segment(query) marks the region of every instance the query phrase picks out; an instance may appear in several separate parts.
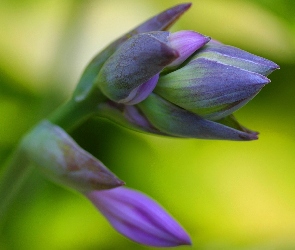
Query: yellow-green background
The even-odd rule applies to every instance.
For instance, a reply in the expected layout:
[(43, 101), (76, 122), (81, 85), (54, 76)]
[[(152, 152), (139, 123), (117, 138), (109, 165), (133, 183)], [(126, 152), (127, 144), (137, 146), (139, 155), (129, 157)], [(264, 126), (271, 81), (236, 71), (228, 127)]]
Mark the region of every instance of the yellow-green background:
[[(236, 46), (274, 61), (282, 68), (270, 76), (272, 82), (250, 103), (235, 114), (245, 126), (261, 132), (259, 141), (249, 142), (236, 142), (172, 139), (140, 134), (124, 129), (104, 120), (91, 120), (72, 134), (79, 144), (99, 158), (130, 187), (138, 189), (150, 195), (165, 207), (189, 232), (193, 241), (193, 247), (182, 247), (178, 249), (253, 249), (274, 250), (295, 249), (295, 130), (295, 97), (295, 1), (279, 0), (195, 0), (189, 12), (185, 14), (172, 30), (189, 29), (198, 31), (228, 44)], [(100, 50), (117, 37), (151, 16), (182, 1), (174, 0), (49, 0), (0, 0), (0, 158), (1, 166), (22, 135), (39, 120), (45, 117), (71, 94), (79, 77), (88, 61)], [(0, 250), (51, 250), (60, 249), (73, 250), (150, 249), (132, 242), (117, 233), (83, 196), (53, 184), (35, 170), (27, 181), (10, 210), (0, 238)]]

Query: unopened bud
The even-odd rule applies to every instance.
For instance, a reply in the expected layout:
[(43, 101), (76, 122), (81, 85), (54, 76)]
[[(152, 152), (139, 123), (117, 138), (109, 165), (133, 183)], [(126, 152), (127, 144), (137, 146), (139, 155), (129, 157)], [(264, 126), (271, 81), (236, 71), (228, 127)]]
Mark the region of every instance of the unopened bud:
[(22, 146), (30, 160), (39, 166), (42, 171), (50, 178), (58, 183), (83, 192), (95, 190), (108, 189), (123, 185), (125, 183), (120, 180), (98, 160), (80, 147), (77, 144), (63, 129), (47, 121), (43, 121), (38, 125), (26, 136), (22, 142)]

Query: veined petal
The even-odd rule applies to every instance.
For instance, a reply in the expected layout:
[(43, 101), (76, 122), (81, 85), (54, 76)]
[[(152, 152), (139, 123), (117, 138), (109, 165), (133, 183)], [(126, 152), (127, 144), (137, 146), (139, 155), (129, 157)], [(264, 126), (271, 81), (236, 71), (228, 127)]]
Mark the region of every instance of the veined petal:
[(138, 103), (144, 100), (154, 89), (155, 88), (159, 78), (159, 73), (158, 73), (147, 81), (133, 90), (131, 92), (128, 97), (119, 101), (119, 103), (123, 103), (127, 105), (133, 105)]
[(191, 60), (194, 60), (194, 58), (207, 58), (211, 60), (215, 60), (218, 62), (229, 65), (237, 67), (264, 75), (265, 76), (269, 75), (270, 73), (279, 68), (279, 66), (273, 62), (269, 60), (255, 55), (240, 49), (232, 46), (226, 45), (212, 41), (211, 41), (194, 55)]
[(173, 103), (183, 108), (199, 115), (207, 119), (213, 120), (217, 120), (230, 114), (244, 105), (254, 97), (269, 81), (269, 79), (259, 74), (228, 65), (217, 62), (217, 61), (205, 58), (198, 58), (191, 61), (186, 65), (180, 69), (161, 77), (155, 90), (156, 93)]
[(103, 191), (94, 191), (87, 194), (87, 196), (92, 202), (107, 219), (116, 230), (128, 238), (141, 244), (158, 247), (168, 247), (182, 245), (190, 245), (191, 243), (189, 236), (184, 230), (162, 207), (149, 197), (137, 191), (122, 187)]
[(229, 140), (235, 140), (239, 141), (244, 140), (253, 140), (257, 139), (257, 134), (247, 131), (243, 131), (224, 125), (220, 123), (204, 119), (201, 117), (193, 113), (173, 104), (157, 95), (152, 93), (147, 99), (137, 105), (153, 126), (159, 130), (172, 136), (192, 138), (206, 139)]

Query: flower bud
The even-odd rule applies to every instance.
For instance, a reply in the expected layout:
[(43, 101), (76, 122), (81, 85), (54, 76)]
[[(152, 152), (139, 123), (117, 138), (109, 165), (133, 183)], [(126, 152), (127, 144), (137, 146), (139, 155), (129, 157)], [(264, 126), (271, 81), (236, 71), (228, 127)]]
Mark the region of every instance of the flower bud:
[(153, 93), (146, 99), (138, 105), (141, 111), (147, 118), (152, 125), (160, 131), (172, 136), (192, 138), (207, 139), (236, 140), (252, 140), (257, 139), (257, 133), (244, 128), (230, 118), (225, 119), (220, 122), (207, 120), (191, 112), (177, 106)]
[(207, 119), (214, 120), (220, 119), (229, 115), (252, 99), (269, 81), (266, 77), (257, 73), (219, 62), (215, 60), (201, 57), (191, 60), (188, 64), (181, 68), (166, 75), (161, 77), (155, 90), (156, 93), (173, 103), (183, 108), (199, 115)]
[[(153, 77), (159, 73), (162, 69), (173, 61), (179, 56), (176, 50), (169, 46), (168, 38), (170, 33), (168, 32), (152, 32), (148, 33), (145, 33), (134, 36), (121, 45), (119, 49), (107, 60), (101, 69), (96, 79), (96, 84), (107, 97), (115, 102), (128, 104), (130, 103), (134, 104), (136, 101), (140, 101), (151, 93), (156, 84)], [(141, 91), (145, 92), (142, 95)]]
[(149, 197), (137, 191), (121, 187), (110, 190), (88, 192), (87, 196), (92, 202), (107, 219), (116, 230), (125, 236), (138, 243), (150, 246), (159, 247), (169, 247), (183, 245), (190, 245), (191, 241), (188, 235), (184, 230), (162, 207)]
[(30, 160), (39, 166), (44, 173), (53, 180), (61, 184), (77, 190), (81, 192), (88, 192), (94, 190), (108, 189), (123, 185), (125, 183), (120, 180), (97, 159), (77, 145), (77, 143), (61, 128), (47, 121), (43, 121), (38, 125), (26, 136), (22, 142), (22, 146)]
[(186, 11), (191, 7), (191, 3), (186, 3), (177, 5), (162, 12), (146, 21), (132, 30), (116, 40), (108, 46), (101, 52), (94, 57), (88, 65), (84, 71), (74, 93), (75, 100), (83, 100), (89, 93), (93, 87), (94, 82), (101, 68), (107, 59), (127, 40), (133, 36), (142, 33), (154, 31), (161, 31), (166, 30)]

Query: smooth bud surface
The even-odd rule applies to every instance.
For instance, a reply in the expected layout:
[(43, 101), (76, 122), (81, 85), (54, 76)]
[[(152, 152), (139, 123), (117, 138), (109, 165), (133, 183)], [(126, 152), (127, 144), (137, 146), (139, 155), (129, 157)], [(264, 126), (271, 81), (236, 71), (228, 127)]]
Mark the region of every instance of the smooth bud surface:
[(166, 67), (170, 68), (173, 68), (178, 66), (181, 64), (190, 56), (196, 51), (202, 47), (207, 43), (210, 41), (210, 37), (208, 37), (196, 32), (187, 30), (182, 30), (184, 31), (180, 31), (170, 34), (169, 39), (171, 47), (175, 49), (179, 53), (179, 57)]
[(190, 245), (191, 241), (188, 235), (185, 231), (162, 207), (149, 197), (137, 191), (123, 187), (110, 190), (100, 191), (94, 191), (87, 194), (87, 196), (92, 202), (107, 219), (114, 228), (119, 232), (130, 239), (141, 244), (157, 247), (170, 247), (182, 245)]

